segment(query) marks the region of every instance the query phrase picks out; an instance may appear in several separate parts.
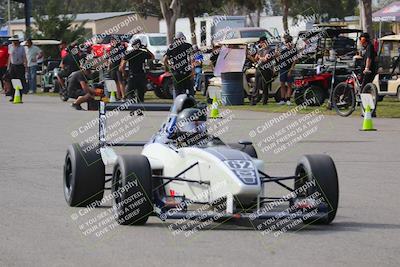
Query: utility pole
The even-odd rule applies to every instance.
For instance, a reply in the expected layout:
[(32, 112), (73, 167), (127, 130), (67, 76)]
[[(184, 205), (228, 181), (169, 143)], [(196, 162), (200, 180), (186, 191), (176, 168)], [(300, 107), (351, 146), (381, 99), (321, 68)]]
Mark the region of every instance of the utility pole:
[(11, 22), (11, 2), (12, 1), (8, 0), (8, 35), (11, 36), (11, 28), (10, 30)]

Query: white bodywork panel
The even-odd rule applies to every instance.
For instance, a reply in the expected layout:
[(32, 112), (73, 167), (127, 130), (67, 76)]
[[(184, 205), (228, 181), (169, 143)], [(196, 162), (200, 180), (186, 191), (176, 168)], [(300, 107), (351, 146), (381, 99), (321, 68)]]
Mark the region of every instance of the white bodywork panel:
[[(203, 184), (180, 181), (174, 181), (165, 186), (167, 194), (172, 191), (178, 196), (184, 196), (192, 201), (201, 202), (212, 202), (228, 195), (232, 195), (234, 200), (240, 202), (245, 205), (256, 199), (261, 190), (261, 184), (257, 169), (263, 170), (263, 163), (261, 160), (253, 159), (243, 152), (225, 147), (220, 148), (216, 147), (207, 148), (189, 147), (181, 148), (176, 151), (167, 145), (159, 143), (153, 143), (145, 146), (141, 154), (148, 158), (153, 169), (162, 170), (162, 175), (168, 177), (173, 177), (185, 170), (187, 168), (196, 163), (199, 163), (183, 174), (178, 177), (198, 181), (209, 182), (209, 184)], [(226, 160), (242, 162), (246, 163), (246, 168), (253, 169), (255, 176), (254, 183), (250, 184), (243, 182), (228, 165)], [(226, 158), (224, 154), (229, 155)]]

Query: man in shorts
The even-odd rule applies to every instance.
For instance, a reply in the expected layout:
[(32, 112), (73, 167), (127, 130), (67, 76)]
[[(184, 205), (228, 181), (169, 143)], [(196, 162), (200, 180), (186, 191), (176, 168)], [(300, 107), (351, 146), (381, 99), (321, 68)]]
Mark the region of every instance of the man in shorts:
[(294, 81), (294, 77), (292, 76), (292, 72), (295, 66), (297, 59), (297, 51), (295, 47), (292, 42), (292, 37), (289, 35), (284, 35), (284, 44), (282, 48), (278, 52), (278, 64), (280, 77), (280, 81), (281, 101), (277, 104), (282, 105), (286, 104), (291, 105), (290, 99), (292, 94), (292, 86)]

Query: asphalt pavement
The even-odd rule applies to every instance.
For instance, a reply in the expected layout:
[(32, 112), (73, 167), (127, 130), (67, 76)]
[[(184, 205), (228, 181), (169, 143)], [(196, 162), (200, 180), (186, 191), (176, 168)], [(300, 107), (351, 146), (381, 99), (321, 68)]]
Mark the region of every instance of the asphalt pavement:
[[(99, 218), (110, 210), (107, 206), (88, 211), (89, 216), (80, 209), (68, 207), (64, 199), (62, 183), (62, 172), (64, 156), (68, 145), (82, 137), (74, 137), (73, 132), (98, 117), (97, 112), (76, 111), (56, 97), (24, 95), (24, 105), (11, 105), (3, 95), (0, 101), (0, 237), (0, 266), (110, 266), (114, 265), (135, 266), (346, 266), (400, 266), (400, 222), (399, 218), (400, 162), (400, 119), (375, 119), (376, 132), (361, 132), (362, 118), (355, 117), (345, 118), (324, 115), (322, 110), (307, 117), (303, 115), (289, 115), (278, 122), (270, 122), (282, 114), (241, 111), (232, 111), (224, 114), (230, 119), (221, 126), (221, 138), (229, 143), (242, 139), (250, 139), (255, 143), (259, 157), (266, 162), (267, 172), (273, 175), (292, 175), (298, 159), (304, 154), (329, 154), (334, 160), (339, 174), (340, 196), (339, 207), (336, 218), (332, 224), (327, 226), (301, 226), (282, 232), (265, 235), (255, 230), (253, 225), (244, 223), (213, 223), (196, 232), (174, 233), (168, 224), (152, 216), (145, 226), (116, 226), (110, 223), (107, 231), (99, 234), (84, 232), (91, 223), (90, 218)], [(137, 130), (130, 138), (139, 141), (148, 139), (158, 128), (165, 118), (167, 112), (148, 112)], [(287, 139), (276, 146), (266, 147), (272, 142), (263, 142), (270, 134), (287, 135)], [(288, 136), (290, 130), (299, 123), (308, 125), (300, 134)], [(123, 149), (122, 153), (140, 153), (139, 148)], [(97, 128), (92, 125), (86, 132), (95, 135)], [(283, 134), (282, 129), (289, 130)]]

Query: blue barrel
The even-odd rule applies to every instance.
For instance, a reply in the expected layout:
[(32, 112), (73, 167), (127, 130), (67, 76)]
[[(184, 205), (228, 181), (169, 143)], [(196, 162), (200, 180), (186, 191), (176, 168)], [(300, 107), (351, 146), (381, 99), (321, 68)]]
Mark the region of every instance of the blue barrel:
[(222, 103), (224, 106), (235, 105), (243, 105), (244, 103), (244, 95), (243, 90), (244, 92), (243, 83), (243, 72), (228, 72), (226, 73), (221, 73), (221, 78), (222, 86), (221, 97)]

